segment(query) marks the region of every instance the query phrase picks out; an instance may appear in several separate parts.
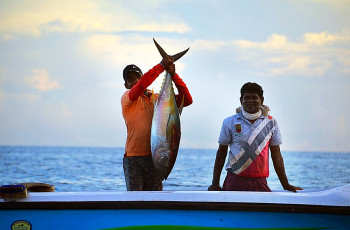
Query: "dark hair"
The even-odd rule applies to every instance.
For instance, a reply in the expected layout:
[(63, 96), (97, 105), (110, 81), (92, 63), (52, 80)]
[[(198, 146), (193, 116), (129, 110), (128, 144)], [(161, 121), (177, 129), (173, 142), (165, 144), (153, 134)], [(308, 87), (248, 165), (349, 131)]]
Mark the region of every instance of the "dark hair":
[(263, 90), (261, 86), (256, 83), (248, 82), (246, 83), (242, 86), (240, 93), (241, 93), (241, 98), (243, 98), (244, 94), (247, 93), (257, 93), (261, 100), (263, 97)]

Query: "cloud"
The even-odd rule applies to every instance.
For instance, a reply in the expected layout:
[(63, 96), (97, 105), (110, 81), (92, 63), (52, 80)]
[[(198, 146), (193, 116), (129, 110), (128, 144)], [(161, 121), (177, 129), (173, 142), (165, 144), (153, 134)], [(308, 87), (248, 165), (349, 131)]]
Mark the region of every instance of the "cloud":
[[(202, 51), (219, 53), (224, 57), (233, 58), (235, 63), (241, 63), (239, 70), (246, 73), (258, 76), (274, 76), (295, 75), (313, 77), (322, 77), (336, 65), (335, 73), (348, 74), (350, 67), (350, 50), (347, 43), (350, 41), (350, 33), (344, 30), (341, 34), (332, 34), (328, 32), (314, 33), (306, 33), (301, 37), (299, 41), (291, 41), (287, 36), (278, 34), (272, 34), (264, 41), (259, 42), (246, 40), (213, 40), (215, 41), (201, 40), (187, 41), (181, 40), (160, 38), (159, 42), (170, 54), (175, 53), (186, 48), (183, 44), (188, 44), (191, 48), (191, 54)], [(154, 51), (154, 46), (149, 37), (145, 37), (140, 35), (130, 35), (126, 36), (100, 34), (87, 37), (81, 44), (81, 49), (86, 55), (102, 64), (109, 65), (116, 65), (121, 69), (127, 64), (134, 63), (139, 64), (142, 69), (148, 68), (159, 60), (159, 54)], [(184, 68), (184, 65), (178, 62), (177, 67), (180, 73)], [(173, 44), (169, 48), (165, 44)]]
[(51, 80), (46, 70), (42, 69), (34, 69), (33, 72), (34, 76), (27, 79), (27, 83), (28, 83), (33, 87), (39, 90), (40, 91), (48, 91), (61, 88), (61, 85), (56, 81)]
[(308, 33), (304, 34), (302, 42), (292, 42), (288, 40), (286, 36), (274, 34), (269, 37), (266, 42), (260, 42), (238, 41), (238, 45), (241, 49), (248, 50), (254, 53), (256, 57), (251, 63), (264, 62), (265, 74), (277, 75), (292, 74), (306, 76), (321, 76), (337, 64), (341, 64), (343, 69), (348, 69), (349, 65), (346, 60), (348, 56), (345, 54), (344, 50), (350, 50), (340, 46), (350, 40), (350, 35), (346, 32), (342, 34), (330, 34), (326, 31), (321, 33)]
[(236, 61), (244, 63), (250, 68), (244, 71), (257, 75), (264, 76), (298, 75), (303, 76), (324, 76), (332, 67), (337, 66), (337, 71), (344, 74), (348, 73), (350, 68), (350, 51), (348, 42), (350, 41), (350, 33), (345, 30), (341, 33), (337, 34), (330, 34), (329, 32), (313, 33), (305, 33), (302, 37), (300, 41), (293, 42), (289, 40), (287, 36), (278, 34), (272, 34), (264, 41), (260, 42), (245, 40), (211, 41), (199, 40), (195, 41), (193, 50), (198, 52), (204, 50), (212, 52), (226, 52), (227, 56), (234, 57)]
[[(186, 24), (170, 18), (165, 22), (154, 19), (163, 13), (158, 12), (156, 17), (152, 17), (148, 16), (140, 17), (138, 11), (131, 11), (121, 2), (113, 2), (113, 4), (103, 1), (98, 2), (81, 0), (72, 1), (52, 0), (48, 1), (35, 0), (31, 1), (18, 1), (14, 2), (10, 1), (2, 4), (0, 11), (0, 34), (26, 34), (32, 36), (40, 36), (44, 33), (57, 32), (84, 32), (88, 31), (99, 32), (143, 31), (152, 32), (170, 32), (183, 33), (191, 30)], [(146, 8), (142, 11), (148, 11)]]
[(74, 1), (69, 3), (69, 5), (64, 1), (56, 1), (58, 0), (46, 1), (34, 0), (30, 2), (24, 1), (2, 3), (5, 4), (2, 8), (0, 19), (0, 32), (25, 34), (33, 36), (41, 36), (42, 32), (66, 32), (81, 31), (97, 29), (103, 29), (103, 25), (105, 25), (108, 18), (99, 13), (97, 5), (88, 1)]
[(8, 41), (13, 39), (13, 36), (9, 34), (3, 34), (1, 35), (0, 33), (0, 41)]
[(335, 34), (329, 34), (329, 32), (323, 32), (321, 33), (308, 33), (304, 34), (304, 40), (306, 44), (311, 45), (322, 46), (328, 43), (328, 44), (338, 42), (343, 42), (350, 41), (350, 34), (346, 33), (348, 32), (342, 32), (344, 33), (343, 35)]
[(325, 74), (327, 70), (329, 70), (333, 65), (331, 61), (311, 56), (294, 54), (290, 54), (292, 55), (288, 55), (277, 57), (261, 59), (261, 64), (264, 68), (265, 74), (274, 76), (275, 75), (283, 75), (287, 74), (294, 75), (300, 75), (312, 77), (313, 76), (321, 76)]
[[(81, 50), (84, 54), (86, 56), (102, 64), (117, 66), (123, 67), (128, 64), (133, 63), (141, 66), (142, 64), (145, 68), (149, 68), (161, 61), (161, 57), (151, 39), (151, 37), (145, 37), (137, 35), (135, 36), (125, 36), (100, 34), (101, 35), (94, 35), (90, 36), (81, 42)], [(157, 38), (158, 43), (162, 46), (167, 53), (171, 55), (186, 49), (189, 46), (184, 46), (184, 44), (190, 44), (190, 42), (181, 40), (171, 39)], [(179, 60), (176, 64), (177, 70), (183, 70), (184, 64)]]
[[(136, 64), (142, 69), (144, 73), (161, 61), (161, 57), (154, 44), (151, 37), (146, 37), (138, 35), (125, 36), (101, 34), (90, 36), (80, 43), (80, 49), (84, 56), (89, 58), (95, 63), (108, 67), (113, 66), (113, 68), (119, 69), (121, 75), (121, 71), (127, 64)], [(189, 47), (183, 44), (190, 44), (190, 42), (185, 40), (162, 38), (160, 37), (155, 39), (164, 49), (170, 55), (175, 54)], [(187, 65), (180, 60), (176, 62), (176, 73), (182, 73)], [(162, 84), (162, 77), (156, 79), (152, 85), (157, 93)], [(122, 81), (122, 77), (118, 80)], [(124, 89), (123, 84), (121, 89)]]
[(276, 34), (272, 34), (265, 42), (255, 42), (243, 40), (240, 40), (234, 43), (238, 46), (238, 48), (246, 50), (248, 49), (251, 50), (261, 50), (266, 52), (275, 53), (287, 53), (292, 52), (294, 53), (299, 52), (297, 53), (307, 52), (311, 51), (311, 50), (309, 46), (314, 44), (313, 40), (310, 38), (314, 37), (314, 41), (317, 40), (317, 34), (309, 34), (305, 37), (309, 38), (307, 43), (306, 41), (299, 43), (289, 41), (287, 37), (283, 35)]

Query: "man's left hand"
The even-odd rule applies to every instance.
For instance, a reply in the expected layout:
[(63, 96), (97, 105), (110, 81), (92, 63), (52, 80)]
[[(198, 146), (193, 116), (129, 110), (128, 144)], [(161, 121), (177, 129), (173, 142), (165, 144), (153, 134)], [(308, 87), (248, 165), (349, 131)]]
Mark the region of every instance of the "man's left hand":
[(297, 190), (304, 190), (300, 187), (299, 187), (288, 184), (289, 185), (283, 186), (284, 190), (292, 191), (293, 192), (297, 192)]
[(176, 72), (175, 68), (175, 64), (170, 64), (172, 65), (168, 65), (170, 66), (166, 69), (169, 74), (173, 77), (174, 76)]

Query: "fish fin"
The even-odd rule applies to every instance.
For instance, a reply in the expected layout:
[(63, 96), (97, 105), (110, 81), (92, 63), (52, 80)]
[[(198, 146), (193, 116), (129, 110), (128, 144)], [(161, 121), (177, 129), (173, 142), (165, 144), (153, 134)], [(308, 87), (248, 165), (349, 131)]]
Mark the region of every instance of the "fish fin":
[(167, 72), (166, 70), (164, 77), (162, 81), (161, 88), (160, 92), (162, 90), (165, 84), (166, 78), (168, 73)]
[(190, 48), (187, 49), (174, 55), (168, 55), (161, 46), (157, 43), (155, 39), (153, 38), (155, 44), (159, 52), (163, 58), (165, 57), (169, 57), (169, 56), (173, 58), (174, 60), (174, 62), (179, 59), (185, 54), (187, 53), (187, 52)]
[(153, 103), (154, 106), (156, 102), (155, 101), (154, 88), (152, 88), (152, 94), (151, 96)]
[(179, 109), (179, 114), (181, 115), (184, 105), (184, 95), (183, 95), (181, 103)]

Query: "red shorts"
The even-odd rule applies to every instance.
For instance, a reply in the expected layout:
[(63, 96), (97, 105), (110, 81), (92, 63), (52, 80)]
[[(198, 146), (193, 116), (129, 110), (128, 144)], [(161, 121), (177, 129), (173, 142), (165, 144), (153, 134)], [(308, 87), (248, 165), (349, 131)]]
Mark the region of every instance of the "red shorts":
[(223, 188), (224, 191), (256, 191), (271, 192), (270, 188), (268, 187), (266, 178), (258, 178), (242, 177), (227, 171), (227, 175), (224, 181)]

